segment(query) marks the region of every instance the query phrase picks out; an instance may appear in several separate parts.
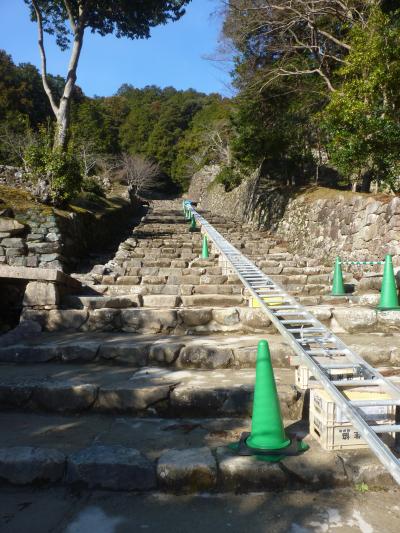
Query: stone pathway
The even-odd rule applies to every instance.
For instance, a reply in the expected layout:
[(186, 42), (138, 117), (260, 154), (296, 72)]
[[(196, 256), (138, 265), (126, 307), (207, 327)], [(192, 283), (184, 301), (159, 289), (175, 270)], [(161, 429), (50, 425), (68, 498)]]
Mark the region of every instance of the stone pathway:
[(0, 501), (0, 530), (4, 533), (26, 532), (33, 533), (130, 533), (135, 532), (164, 533), (198, 533), (219, 531), (237, 533), (344, 533), (397, 533), (400, 519), (400, 508), (397, 491), (375, 493), (368, 491), (364, 493), (353, 490), (328, 490), (318, 492), (291, 491), (276, 493), (237, 495), (231, 494), (219, 495), (177, 496), (158, 493), (147, 495), (101, 491), (86, 491), (72, 492), (62, 488), (42, 489), (9, 488), (2, 490)]
[[(238, 439), (241, 432), (249, 429), (257, 342), (262, 338), (269, 339), (285, 424), (307, 435), (307, 424), (300, 421), (307, 410), (306, 395), (294, 386), (294, 370), (289, 366), (292, 353), (259, 309), (249, 307), (248, 296), (236, 276), (224, 274), (217, 254), (201, 260), (201, 233), (190, 233), (181, 213), (180, 202), (158, 201), (141, 223), (120, 246), (113, 260), (75, 277), (84, 284), (84, 292), (63, 298), (61, 309), (27, 309), (22, 318), (37, 321), (45, 331), (39, 336), (11, 346), (0, 347), (0, 427), (0, 478), (14, 484), (40, 483), (119, 490), (182, 492), (222, 492), (304, 488), (317, 489), (367, 484), (369, 489), (394, 487), (392, 479), (367, 450), (324, 453), (316, 442), (307, 437), (312, 449), (300, 458), (288, 458), (276, 465), (233, 455), (225, 446)], [(396, 380), (400, 365), (399, 316), (384, 312), (378, 316), (372, 308), (376, 299), (376, 292), (332, 299), (329, 295), (329, 268), (316, 264), (314, 260), (290, 255), (285, 245), (264, 231), (253, 231), (245, 225), (239, 229), (219, 216), (205, 216), (240, 249), (289, 290), (371, 363), (385, 367), (385, 371)]]

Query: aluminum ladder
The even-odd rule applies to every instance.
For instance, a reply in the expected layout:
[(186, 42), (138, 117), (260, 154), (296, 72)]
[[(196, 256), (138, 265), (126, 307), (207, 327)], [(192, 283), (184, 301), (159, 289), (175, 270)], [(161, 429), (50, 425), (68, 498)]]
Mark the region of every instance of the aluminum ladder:
[[(276, 328), (300, 358), (302, 364), (306, 365), (314, 377), (330, 395), (336, 404), (347, 417), (365, 440), (370, 448), (396, 481), (400, 485), (400, 460), (381, 439), (377, 434), (392, 434), (397, 449), (400, 438), (400, 421), (396, 419), (394, 424), (382, 424), (370, 425), (362, 409), (363, 407), (384, 406), (400, 406), (400, 389), (393, 383), (382, 375), (351, 349), (286, 292), (281, 286), (266, 275), (251, 261), (242, 254), (231, 244), (186, 201), (185, 206), (194, 216), (202, 230), (217, 249), (224, 262), (240, 279), (249, 292), (258, 302)], [(380, 400), (363, 400), (351, 401), (342, 393), (349, 387), (368, 387), (368, 391), (386, 393), (390, 399)], [(332, 376), (332, 370), (352, 370), (351, 379), (344, 375)], [(397, 414), (400, 409), (395, 407)]]

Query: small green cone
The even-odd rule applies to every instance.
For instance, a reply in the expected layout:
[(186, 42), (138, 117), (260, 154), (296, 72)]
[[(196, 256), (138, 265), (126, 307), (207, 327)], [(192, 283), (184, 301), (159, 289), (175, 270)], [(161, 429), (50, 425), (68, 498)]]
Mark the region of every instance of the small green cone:
[(381, 290), (380, 301), (377, 309), (382, 311), (387, 310), (400, 310), (399, 301), (397, 291), (396, 279), (395, 279), (391, 255), (387, 254), (385, 258), (384, 270)]
[(342, 272), (341, 265), (340, 257), (337, 257), (335, 261), (332, 290), (332, 296), (341, 296), (346, 294), (345, 291)]
[(258, 345), (256, 368), (256, 380), (255, 384), (251, 434), (245, 443), (251, 448), (276, 450), (284, 448), (290, 445), (291, 441), (285, 434), (277, 391), (268, 344), (266, 340), (261, 340)]
[(202, 247), (202, 259), (208, 259), (209, 257), (208, 246), (208, 242), (207, 235), (205, 235), (203, 236)]
[(197, 229), (196, 222), (194, 215), (193, 213), (191, 217), (191, 218), (189, 231), (192, 232), (196, 230)]
[(296, 437), (290, 438), (286, 435), (284, 428), (268, 344), (266, 340), (261, 340), (258, 345), (256, 368), (256, 379), (254, 393), (252, 424), (251, 433), (243, 433), (239, 442), (230, 444), (229, 448), (244, 456), (253, 455), (259, 460), (270, 462), (278, 462), (288, 456), (296, 456), (309, 449), (308, 445)]

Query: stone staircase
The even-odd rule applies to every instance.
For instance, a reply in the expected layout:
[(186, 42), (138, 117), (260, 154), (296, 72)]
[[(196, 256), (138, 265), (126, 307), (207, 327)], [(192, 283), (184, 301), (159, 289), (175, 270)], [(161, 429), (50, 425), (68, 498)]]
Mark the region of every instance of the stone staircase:
[[(1, 375), (0, 386), (0, 477), (12, 483), (50, 482), (78, 484), (122, 490), (140, 490), (159, 489), (188, 492), (205, 490), (244, 491), (301, 487), (316, 488), (352, 485), (365, 480), (378, 486), (392, 485), (391, 478), (368, 452), (324, 452), (312, 441), (311, 450), (299, 458), (289, 457), (277, 465), (233, 455), (225, 446), (238, 439), (242, 431), (249, 430), (257, 343), (262, 338), (269, 339), (282, 411), (286, 424), (307, 435), (307, 397), (294, 386), (294, 370), (289, 366), (292, 353), (261, 310), (250, 306), (249, 298), (237, 276), (224, 273), (217, 253), (200, 260), (201, 236), (199, 231), (190, 233), (181, 213), (180, 202), (158, 201), (109, 262), (97, 265), (88, 273), (73, 275), (84, 285), (81, 293), (64, 297), (60, 309), (28, 309), (22, 318), (40, 323), (44, 333), (28, 341), (0, 348)], [(297, 258), (288, 252), (285, 245), (264, 231), (255, 231), (245, 225), (239, 229), (221, 217), (205, 214), (206, 218), (238, 248), (313, 310), (317, 317), (343, 332), (342, 338), (373, 363), (388, 366), (393, 373), (400, 356), (396, 324), (384, 338), (382, 332), (366, 336), (363, 323), (350, 332), (345, 312), (354, 314), (354, 306), (347, 297), (333, 300), (329, 295), (329, 272), (311, 259)]]

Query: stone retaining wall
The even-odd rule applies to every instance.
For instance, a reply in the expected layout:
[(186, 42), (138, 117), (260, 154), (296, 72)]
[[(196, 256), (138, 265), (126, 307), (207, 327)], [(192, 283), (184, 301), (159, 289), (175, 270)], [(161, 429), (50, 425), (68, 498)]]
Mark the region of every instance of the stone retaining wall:
[(92, 249), (101, 247), (112, 240), (123, 231), (133, 217), (138, 214), (139, 204), (134, 206), (126, 202), (119, 207), (108, 210), (100, 215), (87, 212), (74, 212), (68, 213), (49, 208), (38, 207), (20, 211), (7, 209), (4, 216), (0, 216), (0, 263), (11, 266), (36, 267), (56, 269), (67, 271), (73, 267), (75, 263)]
[[(277, 225), (276, 232), (287, 240), (292, 250), (310, 257), (316, 257), (327, 263), (332, 263), (334, 257), (338, 255), (347, 260), (383, 260), (386, 254), (392, 254), (395, 265), (400, 266), (400, 197), (391, 197), (355, 194), (348, 193), (344, 194), (337, 193), (333, 197), (319, 198), (316, 190), (316, 194), (302, 195), (290, 199), (285, 210), (282, 218)], [(382, 267), (378, 265), (377, 269), (381, 271)]]
[(234, 190), (226, 193), (221, 185), (211, 183), (217, 171), (214, 167), (195, 174), (188, 194), (189, 198), (199, 202), (199, 207), (215, 213), (228, 214), (239, 222), (249, 222), (258, 227), (267, 227), (288, 242), (289, 251), (301, 256), (319, 259), (322, 263), (331, 265), (336, 255), (348, 260), (383, 260), (388, 253), (394, 256), (394, 265), (400, 266), (400, 196), (363, 194), (322, 188), (316, 188), (303, 191), (280, 188), (261, 180), (256, 173)]

